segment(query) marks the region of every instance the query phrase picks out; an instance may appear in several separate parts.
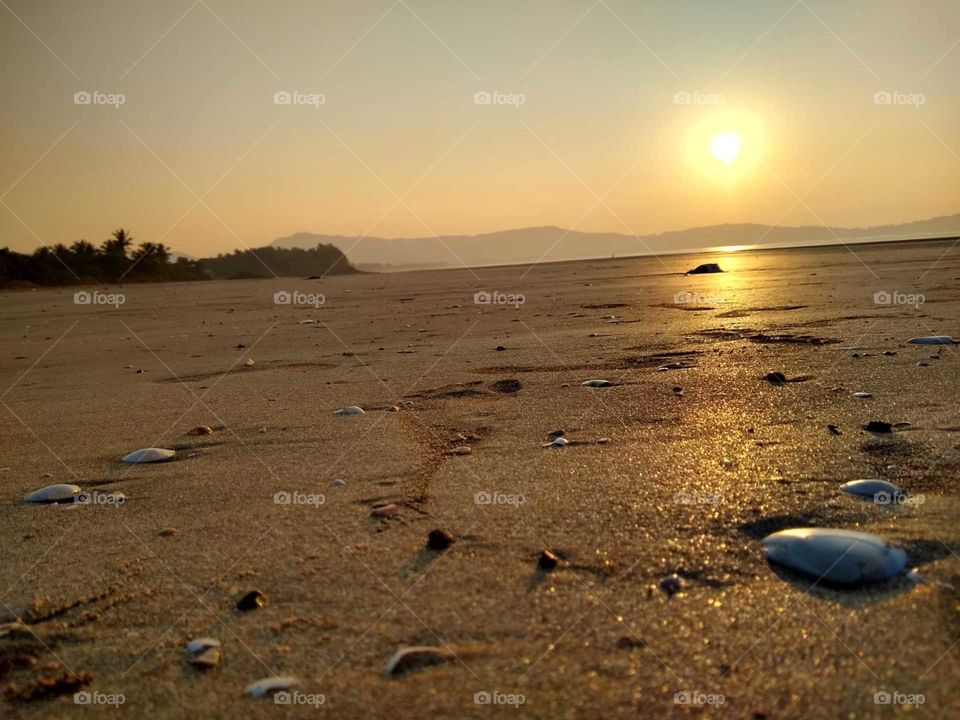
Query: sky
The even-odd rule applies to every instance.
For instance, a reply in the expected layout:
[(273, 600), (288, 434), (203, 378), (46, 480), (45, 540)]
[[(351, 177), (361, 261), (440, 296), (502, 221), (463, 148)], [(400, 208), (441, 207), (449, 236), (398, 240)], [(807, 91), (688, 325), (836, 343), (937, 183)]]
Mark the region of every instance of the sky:
[(598, 0), (373, 1), (261, 0), (84, 1), (0, 0), (0, 133), (0, 245), (21, 251), (83, 239), (99, 244), (115, 227), (126, 227), (137, 241), (162, 242), (178, 251), (201, 257), (259, 245), (296, 232), (396, 237), (480, 233), (518, 227), (554, 225), (585, 231), (645, 234), (719, 223), (856, 226), (888, 224), (960, 212), (960, 4), (952, 0), (870, 1), (772, 0), (713, 2)]

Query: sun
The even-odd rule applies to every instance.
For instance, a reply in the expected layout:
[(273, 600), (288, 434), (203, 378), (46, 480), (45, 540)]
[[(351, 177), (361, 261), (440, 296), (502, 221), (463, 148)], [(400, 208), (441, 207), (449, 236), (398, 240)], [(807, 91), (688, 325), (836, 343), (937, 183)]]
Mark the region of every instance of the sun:
[(742, 145), (742, 139), (739, 133), (727, 131), (715, 134), (710, 141), (710, 152), (715, 159), (723, 164), (730, 165), (735, 162), (740, 152)]

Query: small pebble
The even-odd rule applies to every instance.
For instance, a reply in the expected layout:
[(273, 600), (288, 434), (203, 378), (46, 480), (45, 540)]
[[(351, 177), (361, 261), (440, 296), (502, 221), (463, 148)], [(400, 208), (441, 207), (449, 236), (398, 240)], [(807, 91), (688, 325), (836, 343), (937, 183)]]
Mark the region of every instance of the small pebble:
[(682, 579), (675, 573), (662, 579), (659, 584), (660, 588), (669, 596), (673, 596), (681, 591), (683, 587)]
[(252, 590), (241, 598), (236, 605), (237, 609), (241, 611), (251, 611), (263, 607), (266, 597), (258, 590)]
[(472, 447), (465, 445), (461, 445), (455, 447), (448, 451), (448, 455), (458, 455), (456, 456), (468, 455), (472, 453)]
[(341, 487), (346, 485), (346, 482), (342, 479), (335, 479), (331, 481), (331, 486), (337, 487)]
[(195, 436), (208, 435), (213, 433), (213, 429), (208, 426), (202, 425), (189, 430), (186, 434), (191, 436)]
[(434, 529), (429, 532), (426, 545), (428, 549), (439, 551), (449, 548), (455, 541), (454, 536), (446, 530), (440, 529)]
[(893, 426), (889, 423), (882, 421), (871, 420), (864, 426), (864, 430), (875, 433), (893, 433)]
[(538, 559), (538, 567), (543, 570), (551, 570), (557, 567), (559, 560), (558, 556), (548, 550), (543, 550)]

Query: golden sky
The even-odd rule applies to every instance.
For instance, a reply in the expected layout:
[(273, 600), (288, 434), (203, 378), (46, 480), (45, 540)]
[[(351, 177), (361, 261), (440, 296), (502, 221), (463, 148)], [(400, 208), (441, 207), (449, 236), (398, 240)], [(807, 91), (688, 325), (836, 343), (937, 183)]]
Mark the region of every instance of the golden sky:
[[(960, 212), (960, 3), (949, 0), (838, 2), (825, 0), (706, 2), (385, 0), (375, 2), (298, 0), (71, 1), (5, 0), (0, 5), (0, 128), (0, 244), (19, 250), (83, 238), (100, 243), (117, 225), (129, 228), (138, 241), (155, 241), (199, 257), (266, 243), (293, 232), (390, 236), (478, 233), (523, 226), (556, 225), (579, 230), (642, 234), (720, 223), (857, 226), (885, 224)], [(739, 150), (728, 165), (710, 153), (717, 134), (735, 135)]]

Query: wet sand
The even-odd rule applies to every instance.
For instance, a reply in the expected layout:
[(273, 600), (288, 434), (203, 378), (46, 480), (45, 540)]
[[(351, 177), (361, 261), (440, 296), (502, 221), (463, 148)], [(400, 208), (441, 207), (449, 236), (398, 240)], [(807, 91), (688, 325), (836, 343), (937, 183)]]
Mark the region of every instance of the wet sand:
[[(907, 344), (913, 335), (960, 335), (960, 247), (929, 242), (901, 245), (683, 256), (299, 280), (242, 281), (99, 288), (125, 295), (120, 307), (73, 304), (74, 289), (0, 293), (0, 379), (3, 391), (0, 487), (0, 612), (25, 624), (0, 631), (0, 683), (27, 692), (40, 675), (68, 670), (93, 676), (85, 691), (124, 696), (120, 714), (152, 718), (395, 717), (657, 717), (792, 718), (952, 717), (960, 712), (958, 462), (958, 349)], [(905, 549), (927, 584), (898, 580), (853, 590), (826, 587), (767, 564), (758, 543), (769, 531), (811, 525), (873, 531)], [(128, 498), (118, 506), (28, 506), (19, 501), (29, 491), (58, 481)], [(89, 717), (108, 709), (76, 705), (70, 693), (47, 700), (0, 700), (4, 717)], [(922, 500), (894, 509), (840, 494), (842, 481), (885, 477)], [(387, 660), (403, 645), (437, 645), (452, 653), (449, 661), (392, 679), (382, 677)], [(303, 705), (287, 707), (244, 697), (245, 686), (268, 675), (296, 675)], [(221, 640), (223, 663), (204, 673), (188, 665), (184, 645), (199, 635)], [(175, 462), (123, 466), (123, 454), (151, 446), (178, 450)], [(273, 303), (277, 292), (323, 293), (319, 307)], [(457, 539), (445, 552), (425, 550), (427, 533), (443, 527)], [(875, 703), (877, 692), (924, 697), (920, 708)], [(474, 304), (476, 292), (523, 295), (523, 304)], [(919, 305), (875, 303), (876, 292), (925, 295)], [(263, 608), (240, 613), (236, 601), (253, 588), (267, 596)], [(861, 430), (869, 420), (911, 424), (887, 436)], [(695, 276), (680, 274), (700, 262), (719, 262), (727, 273)], [(371, 518), (371, 508), (388, 501), (400, 507), (395, 518)], [(771, 370), (804, 380), (775, 388), (763, 378)], [(558, 427), (572, 443), (559, 449), (541, 447)], [(669, 596), (658, 584), (676, 572), (682, 591)], [(536, 566), (544, 548), (560, 559), (552, 571)], [(338, 418), (336, 408), (365, 407), (365, 415)], [(184, 435), (197, 424), (213, 427), (211, 436)], [(590, 378), (608, 379), (613, 388), (581, 387)]]

